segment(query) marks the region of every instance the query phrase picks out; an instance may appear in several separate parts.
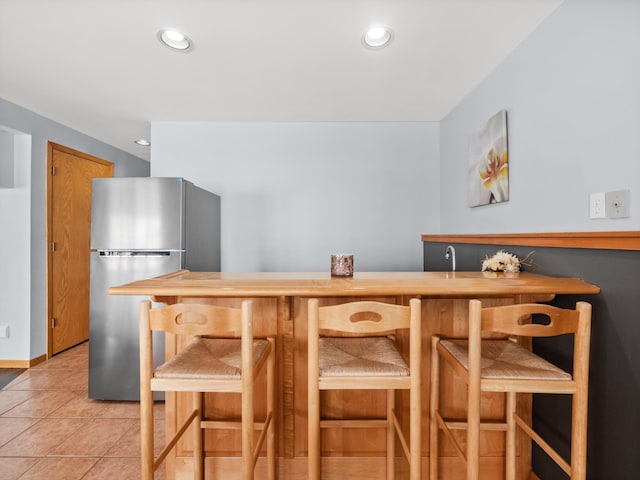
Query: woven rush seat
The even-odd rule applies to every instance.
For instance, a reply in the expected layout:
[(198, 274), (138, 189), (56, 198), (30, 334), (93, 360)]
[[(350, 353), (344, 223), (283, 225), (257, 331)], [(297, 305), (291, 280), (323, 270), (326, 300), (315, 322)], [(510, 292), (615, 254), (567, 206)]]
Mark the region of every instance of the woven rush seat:
[(394, 343), (387, 337), (371, 337), (349, 338), (321, 337), (319, 341), (319, 373), (320, 377), (335, 376), (402, 376), (410, 375), (410, 370)]
[[(513, 342), (501, 340), (483, 340), (481, 346), (481, 378), (502, 379), (545, 380), (571, 380), (571, 375), (519, 345)], [(467, 369), (469, 368), (468, 357), (468, 340), (442, 340), (439, 344), (448, 351)]]
[[(155, 378), (179, 378), (202, 379), (241, 378), (241, 339), (223, 339), (197, 338), (183, 350), (164, 364), (158, 367), (155, 372)], [(254, 366), (262, 357), (268, 345), (268, 341), (264, 339), (254, 339), (253, 344), (253, 352)]]

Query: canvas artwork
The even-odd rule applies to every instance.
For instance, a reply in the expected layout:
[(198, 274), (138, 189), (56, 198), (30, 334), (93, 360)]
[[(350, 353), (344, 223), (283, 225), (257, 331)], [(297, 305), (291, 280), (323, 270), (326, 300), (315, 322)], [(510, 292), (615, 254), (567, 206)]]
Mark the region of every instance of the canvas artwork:
[(507, 121), (506, 110), (501, 110), (484, 123), (472, 136), (470, 146), (468, 178), (469, 186), (469, 207), (509, 201), (508, 149), (507, 138)]

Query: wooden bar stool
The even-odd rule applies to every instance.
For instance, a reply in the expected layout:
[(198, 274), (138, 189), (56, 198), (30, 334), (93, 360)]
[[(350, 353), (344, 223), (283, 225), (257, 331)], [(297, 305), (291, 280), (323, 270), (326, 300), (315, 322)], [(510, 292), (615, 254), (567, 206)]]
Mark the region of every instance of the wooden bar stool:
[[(434, 336), (432, 342), (430, 425), (430, 480), (438, 479), (438, 432), (442, 429), (449, 440), (453, 442), (457, 453), (466, 460), (467, 480), (477, 480), (479, 476), (479, 436), (481, 428), (506, 431), (505, 474), (506, 480), (514, 480), (516, 476), (516, 431), (518, 427), (535, 442), (574, 480), (586, 480), (587, 413), (591, 312), (591, 304), (579, 301), (574, 309), (564, 309), (542, 304), (529, 304), (484, 308), (479, 300), (471, 300), (469, 306), (469, 339), (444, 339)], [(516, 413), (516, 395), (520, 393), (567, 394), (572, 396), (571, 458), (569, 464), (537, 433)], [(573, 373), (568, 373), (536, 355), (511, 339), (482, 338), (482, 331), (520, 337), (543, 337), (574, 334)], [(444, 419), (440, 412), (439, 401), (440, 359), (452, 366), (452, 370), (468, 384), (467, 421)], [(480, 417), (481, 392), (503, 392), (506, 396), (506, 412), (504, 422), (483, 422)], [(452, 429), (467, 429), (466, 454), (452, 433)], [(540, 323), (531, 323), (531, 318), (544, 320)]]
[[(242, 430), (242, 480), (253, 480), (255, 465), (266, 437), (268, 480), (275, 480), (275, 447), (273, 417), (274, 399), (275, 346), (273, 338), (253, 339), (252, 301), (243, 301), (241, 309), (191, 303), (182, 303), (151, 309), (151, 301), (142, 301), (140, 307), (140, 371), (142, 480), (152, 480), (157, 468), (187, 430), (192, 425), (194, 447), (193, 451), (194, 477), (199, 480), (204, 478), (204, 428), (237, 429)], [(153, 431), (153, 391), (193, 392), (193, 411), (154, 460)], [(203, 400), (204, 392), (235, 392), (241, 395), (242, 421), (215, 420), (204, 417)], [(152, 331), (162, 331), (177, 335), (184, 335), (192, 339), (181, 352), (153, 371)], [(267, 412), (265, 421), (254, 423), (253, 389), (255, 379), (258, 374), (267, 374)], [(255, 429), (261, 432), (255, 441)]]
[[(340, 305), (320, 307), (317, 299), (309, 299), (308, 307), (308, 479), (320, 480), (320, 428), (387, 428), (387, 479), (394, 479), (395, 437), (397, 433), (409, 464), (411, 480), (419, 480), (421, 475), (421, 384), (420, 380), (421, 336), (420, 331), (421, 301), (413, 298), (408, 306), (366, 301), (346, 303)], [(321, 419), (320, 390), (354, 390), (358, 389), (387, 390), (387, 414), (385, 419)], [(395, 390), (410, 390), (410, 424), (409, 443), (401, 429), (395, 410)], [(409, 360), (408, 364), (389, 335), (401, 329), (409, 329)], [(332, 332), (343, 332), (348, 337), (331, 337)]]

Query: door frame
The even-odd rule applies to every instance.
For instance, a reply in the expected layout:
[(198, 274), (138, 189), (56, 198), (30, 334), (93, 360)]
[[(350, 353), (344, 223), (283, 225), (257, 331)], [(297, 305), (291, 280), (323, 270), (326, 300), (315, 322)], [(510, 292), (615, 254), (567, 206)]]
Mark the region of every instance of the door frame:
[[(53, 258), (51, 246), (53, 237), (53, 219), (52, 198), (53, 156), (55, 150), (70, 154), (88, 161), (95, 162), (111, 168), (110, 176), (113, 176), (114, 163), (83, 152), (49, 141), (47, 142), (46, 183), (46, 273), (46, 317), (45, 321), (47, 352), (45, 358), (50, 359), (53, 355), (53, 338), (51, 320), (53, 316), (53, 291), (52, 278)], [(87, 259), (89, 256), (89, 252), (87, 252)]]

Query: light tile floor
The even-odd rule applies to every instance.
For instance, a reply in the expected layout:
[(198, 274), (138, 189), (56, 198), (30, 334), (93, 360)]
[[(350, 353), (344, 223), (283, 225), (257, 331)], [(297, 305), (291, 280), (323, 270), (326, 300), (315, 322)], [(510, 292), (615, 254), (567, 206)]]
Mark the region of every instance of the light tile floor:
[[(104, 480), (136, 480), (140, 478), (140, 463), (139, 402), (110, 402), (88, 399), (88, 343), (83, 343), (37, 366), (27, 370), (0, 391), (0, 480)], [(164, 407), (162, 403), (156, 405), (154, 414), (157, 446), (164, 437)], [(164, 480), (164, 470), (161, 466), (155, 477)]]

